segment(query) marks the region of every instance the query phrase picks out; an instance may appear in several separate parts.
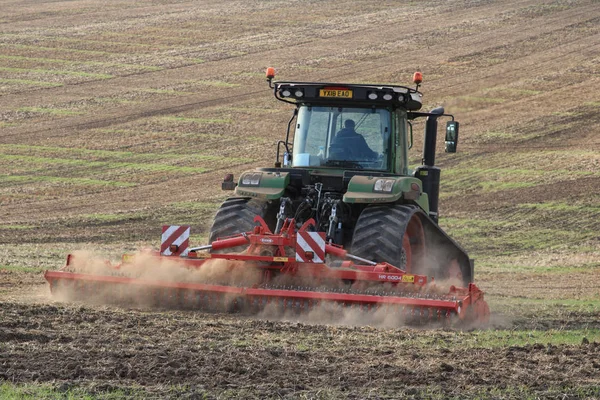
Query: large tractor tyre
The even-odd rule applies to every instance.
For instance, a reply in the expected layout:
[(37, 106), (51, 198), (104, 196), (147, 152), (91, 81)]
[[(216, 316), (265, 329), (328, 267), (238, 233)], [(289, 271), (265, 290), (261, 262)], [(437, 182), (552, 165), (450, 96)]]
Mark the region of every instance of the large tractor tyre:
[(409, 273), (419, 273), (419, 269), (423, 264), (426, 251), (426, 242), (421, 213), (417, 206), (395, 204), (391, 205), (371, 205), (364, 209), (360, 215), (355, 226), (351, 247), (351, 254), (377, 262), (386, 262), (402, 269)]
[[(254, 219), (257, 215), (262, 217), (272, 229), (269, 212), (271, 208), (267, 201), (249, 198), (228, 198), (221, 206), (217, 212), (210, 230), (209, 243), (211, 243), (219, 238), (222, 238), (245, 232), (251, 231), (255, 227)], [(246, 246), (234, 247), (213, 252), (224, 253), (240, 252), (244, 250)]]

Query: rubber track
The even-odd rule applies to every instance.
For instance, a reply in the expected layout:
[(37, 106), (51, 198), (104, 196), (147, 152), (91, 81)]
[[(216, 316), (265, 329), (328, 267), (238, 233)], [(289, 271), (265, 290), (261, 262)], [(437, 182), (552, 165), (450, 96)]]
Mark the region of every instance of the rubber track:
[[(209, 243), (211, 243), (219, 238), (230, 236), (252, 230), (255, 225), (254, 218), (258, 215), (264, 218), (266, 213), (267, 207), (266, 202), (260, 200), (248, 198), (228, 198), (221, 206), (217, 212), (210, 230)], [(243, 250), (243, 248), (236, 248), (226, 249), (222, 252), (235, 252)]]
[(357, 256), (378, 262), (387, 262), (393, 265), (402, 266), (402, 244), (405, 230), (411, 217), (418, 211), (418, 207), (409, 205), (400, 205), (372, 205), (366, 208), (360, 215), (355, 227), (353, 238), (351, 245), (351, 253)]
[(417, 214), (421, 219), (425, 235), (425, 255), (428, 264), (432, 264), (436, 266), (433, 270), (428, 266), (426, 271), (412, 271), (416, 273), (424, 273), (428, 275), (432, 275), (437, 279), (445, 279), (448, 273), (445, 268), (450, 260), (456, 259), (462, 271), (465, 285), (473, 281), (473, 272), (469, 258), (465, 251), (436, 224), (427, 217), (417, 205), (371, 205), (364, 209), (357, 222), (351, 246), (351, 254), (378, 262), (386, 262), (398, 266), (402, 266), (402, 242), (407, 225), (413, 215)]

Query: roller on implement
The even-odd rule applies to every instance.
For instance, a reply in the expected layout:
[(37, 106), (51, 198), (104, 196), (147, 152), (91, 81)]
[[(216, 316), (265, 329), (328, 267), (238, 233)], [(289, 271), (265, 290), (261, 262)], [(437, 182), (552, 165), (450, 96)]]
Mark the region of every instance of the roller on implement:
[[(246, 313), (264, 315), (324, 311), (334, 319), (349, 310), (358, 313), (358, 322), (368, 323), (374, 314), (392, 324), (486, 325), (490, 314), (483, 292), (473, 283), (474, 264), (463, 249), (438, 226), (439, 168), (434, 166), (438, 117), (450, 117), (446, 127), (446, 152), (456, 152), (459, 122), (439, 108), (427, 113), (421, 112), (420, 73), (415, 74), (416, 89), (400, 86), (297, 82), (272, 82), (275, 70), (268, 68), (267, 79), (277, 99), (297, 106), (289, 123), (286, 139), (279, 142), (275, 166), (244, 172), (236, 184), (231, 173), (222, 182), (223, 190), (235, 190), (236, 196), (225, 201), (216, 214), (207, 246), (189, 247), (190, 226), (164, 226), (160, 251), (146, 251), (123, 256), (121, 263), (94, 262), (76, 254), (68, 256), (66, 265), (58, 271), (46, 271), (45, 276), (53, 293), (66, 299), (107, 301), (125, 304)], [(412, 119), (427, 117), (422, 165), (411, 171), (408, 164), (408, 151), (412, 146)], [(294, 141), (290, 141), (290, 129), (295, 125)]]

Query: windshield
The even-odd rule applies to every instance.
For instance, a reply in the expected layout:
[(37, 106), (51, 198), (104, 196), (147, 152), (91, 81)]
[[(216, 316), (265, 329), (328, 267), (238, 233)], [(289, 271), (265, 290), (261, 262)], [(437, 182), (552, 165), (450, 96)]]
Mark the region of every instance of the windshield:
[(319, 107), (301, 106), (299, 110), (293, 147), (292, 167), (323, 167), (386, 170), (388, 166), (388, 151), (390, 143), (390, 111), (386, 109), (339, 107)]

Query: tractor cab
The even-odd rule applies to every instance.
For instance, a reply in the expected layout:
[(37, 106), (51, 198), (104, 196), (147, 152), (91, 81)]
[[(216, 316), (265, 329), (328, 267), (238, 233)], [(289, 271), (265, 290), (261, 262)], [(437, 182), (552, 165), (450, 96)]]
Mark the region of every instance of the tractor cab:
[(390, 171), (391, 133), (391, 112), (387, 109), (343, 107), (332, 107), (301, 105), (298, 110), (298, 115), (294, 137), (294, 143), (291, 160), (291, 167), (342, 168)]
[[(298, 82), (273, 82), (274, 96), (279, 100), (296, 105), (296, 109), (290, 122), (286, 140), (279, 143), (279, 148), (283, 147), (283, 167), (319, 169), (333, 173), (333, 170), (363, 170), (384, 172), (401, 175), (406, 175), (408, 171), (407, 161), (408, 139), (408, 112), (421, 109), (421, 94), (417, 90), (402, 86)], [(293, 141), (290, 141), (292, 123), (295, 119)]]

